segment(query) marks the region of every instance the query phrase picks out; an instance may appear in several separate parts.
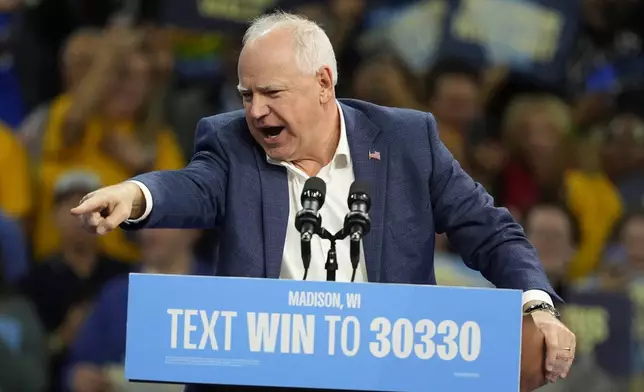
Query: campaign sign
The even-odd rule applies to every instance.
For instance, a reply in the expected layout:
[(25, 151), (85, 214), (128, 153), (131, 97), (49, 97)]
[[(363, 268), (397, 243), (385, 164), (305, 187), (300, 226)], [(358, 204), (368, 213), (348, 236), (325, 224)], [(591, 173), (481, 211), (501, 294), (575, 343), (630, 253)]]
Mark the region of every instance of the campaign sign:
[(245, 26), (248, 21), (260, 15), (267, 9), (275, 5), (276, 0), (162, 0), (160, 8), (160, 18), (162, 23), (180, 27), (199, 30), (236, 31)]
[(125, 370), (127, 379), (136, 381), (383, 391), (435, 391), (466, 392), (476, 390), (502, 392), (519, 390), (522, 292), (511, 290), (361, 283), (321, 282), (243, 278), (130, 274)]
[(577, 36), (579, 5), (577, 1), (543, 0), (447, 0), (449, 8), (444, 26), (442, 46), (440, 50), (441, 56), (449, 57), (454, 56), (471, 60), (475, 63), (504, 64), (519, 72), (528, 73), (547, 83), (558, 83), (563, 76), (568, 56)]

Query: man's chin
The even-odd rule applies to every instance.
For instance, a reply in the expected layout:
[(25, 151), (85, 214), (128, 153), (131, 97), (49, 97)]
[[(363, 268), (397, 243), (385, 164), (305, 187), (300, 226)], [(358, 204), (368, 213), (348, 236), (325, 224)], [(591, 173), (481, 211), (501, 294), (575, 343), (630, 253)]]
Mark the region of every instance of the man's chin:
[(292, 152), (285, 146), (272, 146), (262, 145), (265, 152), (268, 157), (274, 160), (281, 161), (288, 161), (291, 156), (292, 156)]

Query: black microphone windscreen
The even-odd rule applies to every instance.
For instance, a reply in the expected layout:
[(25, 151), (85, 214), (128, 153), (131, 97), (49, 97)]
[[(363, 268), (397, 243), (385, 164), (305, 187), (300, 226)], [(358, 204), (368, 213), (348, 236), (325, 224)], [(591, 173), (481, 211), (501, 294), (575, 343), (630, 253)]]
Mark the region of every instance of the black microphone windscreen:
[(371, 192), (370, 186), (368, 183), (359, 181), (354, 181), (350, 187), (349, 194), (350, 195), (361, 194), (365, 194), (370, 197), (370, 190)]
[(326, 193), (326, 183), (321, 179), (317, 177), (311, 177), (305, 182), (302, 194), (302, 204), (304, 203), (303, 200), (307, 197), (316, 197), (320, 199), (319, 202), (322, 204), (324, 201)]
[(323, 180), (318, 177), (311, 177), (305, 182), (304, 186), (304, 190), (315, 190), (320, 192), (323, 194), (327, 193), (326, 192), (326, 184)]
[(367, 206), (369, 210), (371, 203), (370, 197), (371, 187), (369, 183), (358, 181), (354, 181), (350, 187), (349, 194), (347, 202), (351, 210), (353, 202), (358, 200), (363, 201)]

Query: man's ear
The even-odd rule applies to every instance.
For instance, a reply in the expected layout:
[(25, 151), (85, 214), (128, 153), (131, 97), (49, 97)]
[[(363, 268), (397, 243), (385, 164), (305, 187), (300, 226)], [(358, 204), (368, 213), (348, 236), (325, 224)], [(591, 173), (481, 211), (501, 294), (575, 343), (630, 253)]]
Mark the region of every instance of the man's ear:
[(330, 67), (326, 66), (322, 66), (316, 75), (318, 84), (320, 88), (320, 103), (324, 104), (335, 98), (334, 93), (334, 85), (333, 78)]

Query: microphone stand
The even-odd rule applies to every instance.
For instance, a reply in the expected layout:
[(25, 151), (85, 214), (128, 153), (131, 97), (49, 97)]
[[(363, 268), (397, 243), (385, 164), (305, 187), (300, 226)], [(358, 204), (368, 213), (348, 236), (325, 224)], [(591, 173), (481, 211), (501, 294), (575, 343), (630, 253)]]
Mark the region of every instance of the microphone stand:
[(354, 282), (356, 273), (358, 267), (360, 255), (360, 241), (362, 236), (358, 233), (354, 233), (350, 235), (350, 259), (353, 269), (352, 273), (351, 282)]
[[(327, 272), (327, 281), (336, 281), (336, 272), (338, 269), (336, 245), (336, 241), (345, 239), (349, 234), (346, 230), (342, 229), (336, 233), (332, 234), (322, 227), (319, 234), (321, 238), (326, 239), (330, 241), (330, 248), (327, 255), (327, 259), (325, 264), (325, 268)], [(360, 253), (360, 241), (361, 237), (359, 233), (351, 233), (350, 258), (353, 269), (351, 282), (354, 282), (357, 268), (359, 263)]]
[(336, 241), (331, 239), (331, 246), (329, 251), (327, 255), (327, 260), (325, 264), (325, 268), (327, 272), (327, 281), (336, 281), (336, 272), (338, 268), (336, 249)]
[(307, 233), (301, 235), (301, 256), (303, 263), (304, 267), (304, 271), (303, 280), (307, 280), (308, 272), (311, 260), (311, 242), (312, 236)]

